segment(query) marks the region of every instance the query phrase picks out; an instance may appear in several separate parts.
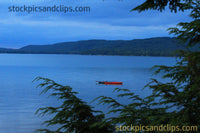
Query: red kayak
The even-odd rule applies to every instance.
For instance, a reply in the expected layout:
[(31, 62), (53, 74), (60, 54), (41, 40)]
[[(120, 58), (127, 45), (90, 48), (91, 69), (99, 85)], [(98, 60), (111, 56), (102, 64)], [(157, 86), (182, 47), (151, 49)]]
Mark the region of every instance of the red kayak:
[(122, 85), (124, 83), (122, 82), (114, 82), (102, 81), (97, 81), (99, 85), (100, 84), (111, 85)]

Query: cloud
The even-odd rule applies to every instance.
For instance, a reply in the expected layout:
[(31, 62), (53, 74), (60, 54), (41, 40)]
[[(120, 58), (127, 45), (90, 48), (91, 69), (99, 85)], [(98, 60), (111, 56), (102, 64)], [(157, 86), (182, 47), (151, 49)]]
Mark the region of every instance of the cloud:
[(152, 25), (144, 26), (135, 26), (117, 25), (113, 25), (104, 23), (90, 22), (77, 21), (67, 20), (58, 20), (54, 18), (47, 20), (42, 21), (34, 20), (29, 20), (16, 18), (14, 22), (10, 19), (0, 20), (0, 24), (4, 27), (5, 30), (0, 32), (4, 32), (4, 35), (1, 37), (0, 42), (8, 47), (11, 47), (11, 44), (15, 44), (15, 47), (20, 47), (25, 45), (36, 44), (50, 44), (58, 42), (71, 41), (82, 40), (93, 39), (122, 40), (124, 39), (127, 40), (142, 38), (161, 36), (166, 36), (167, 34), (166, 29), (172, 25), (162, 26), (163, 25), (157, 26), (150, 26)]
[[(56, 42), (71, 41), (93, 39), (99, 39), (116, 40), (123, 39), (127, 40), (141, 38), (146, 38), (160, 36), (169, 36), (166, 30), (168, 28), (174, 26), (179, 22), (184, 21), (188, 21), (191, 19), (185, 15), (189, 13), (187, 12), (174, 14), (169, 12), (169, 10), (165, 10), (167, 11), (162, 13), (155, 11), (149, 11), (141, 13), (135, 12), (130, 12), (131, 9), (137, 5), (143, 3), (141, 2), (145, 0), (139, 1), (135, 1), (125, 0), (121, 1), (117, 0), (92, 0), (47, 0), (10, 0), (6, 1), (0, 0), (1, 7), (0, 10), (0, 32), (1, 36), (0, 41), (0, 47), (19, 47), (30, 44), (51, 44)], [(21, 13), (12, 13), (8, 12), (8, 7), (14, 5), (38, 5), (42, 6), (53, 5), (61, 5), (81, 6), (90, 6), (92, 12), (88, 13)]]

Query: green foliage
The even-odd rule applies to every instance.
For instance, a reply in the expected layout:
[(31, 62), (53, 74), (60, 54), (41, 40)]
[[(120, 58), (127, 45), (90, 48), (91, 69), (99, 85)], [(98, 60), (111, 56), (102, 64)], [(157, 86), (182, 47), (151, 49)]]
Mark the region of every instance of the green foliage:
[(124, 55), (133, 56), (131, 55), (138, 56), (175, 56), (174, 51), (179, 50), (177, 49), (181, 49), (185, 48), (183, 47), (176, 46), (177, 42), (175, 38), (163, 37), (159, 37), (155, 38), (142, 39), (126, 40), (90, 40), (73, 42), (69, 42), (59, 43), (51, 45), (31, 45), (23, 47), (24, 48), (10, 50), (8, 49), (1, 49), (0, 47), (0, 53), (24, 53), (43, 54), (71, 54), (92, 55)]
[[(47, 92), (50, 88), (58, 92), (51, 94), (57, 96), (65, 101), (60, 107), (56, 108), (49, 107), (40, 109), (38, 111), (42, 111), (41, 114), (56, 113), (55, 117), (51, 120), (45, 122), (49, 125), (53, 125), (58, 123), (62, 125), (61, 130), (59, 128), (57, 131), (65, 130), (68, 132), (96, 132), (98, 131), (107, 133), (113, 130), (112, 125), (120, 124), (125, 125), (155, 125), (168, 124), (181, 126), (185, 125), (196, 126), (200, 127), (200, 60), (200, 53), (199, 49), (200, 41), (200, 0), (174, 0), (176, 1), (168, 0), (148, 0), (141, 5), (133, 9), (140, 12), (149, 9), (163, 11), (168, 4), (171, 11), (176, 11), (180, 10), (182, 11), (190, 9), (191, 13), (190, 15), (193, 21), (184, 23), (182, 22), (177, 25), (177, 27), (169, 29), (170, 33), (176, 35), (180, 44), (187, 48), (179, 51), (178, 52), (179, 57), (175, 66), (155, 66), (156, 70), (156, 73), (164, 72), (163, 78), (169, 78), (168, 82), (163, 83), (153, 78), (150, 83), (145, 86), (147, 88), (152, 90), (152, 94), (144, 98), (142, 98), (127, 89), (115, 89), (113, 93), (117, 93), (118, 98), (127, 98), (127, 104), (123, 104), (111, 97), (101, 96), (95, 99), (99, 101), (99, 104), (108, 104), (110, 109), (108, 113), (116, 113), (117, 116), (104, 119), (104, 116), (101, 112), (98, 116), (93, 114), (98, 112), (92, 110), (90, 106), (75, 96), (76, 92), (73, 92), (71, 88), (66, 86), (62, 86), (57, 84), (51, 80), (39, 78), (37, 79), (46, 81), (39, 86), (47, 86), (44, 92)], [(44, 132), (49, 132), (45, 128)]]
[(195, 1), (191, 2), (191, 10), (190, 17), (194, 20), (190, 22), (182, 22), (177, 25), (178, 28), (169, 28), (170, 34), (175, 34), (180, 42), (180, 43), (184, 43), (189, 48), (194, 47), (196, 44), (199, 48), (200, 42), (200, 1), (198, 0), (193, 0)]
[(129, 124), (138, 125), (138, 124), (145, 125), (154, 125), (169, 124), (182, 126), (185, 125), (196, 125), (200, 127), (200, 72), (200, 53), (199, 49), (200, 41), (200, 0), (193, 0), (195, 1), (188, 0), (182, 1), (178, 0), (174, 1), (168, 0), (163, 1), (159, 0), (148, 0), (141, 5), (132, 10), (137, 10), (140, 12), (149, 9), (163, 11), (168, 4), (171, 11), (184, 10), (190, 9), (191, 13), (190, 15), (193, 21), (184, 23), (182, 22), (177, 25), (177, 27), (169, 29), (170, 33), (176, 35), (180, 45), (184, 46), (187, 49), (177, 51), (179, 56), (177, 60), (177, 64), (174, 66), (155, 66), (156, 70), (157, 68), (156, 74), (160, 73), (160, 72), (164, 73), (163, 78), (168, 78), (169, 82), (162, 83), (155, 79), (154, 79), (148, 84), (145, 87), (152, 90), (152, 94), (142, 99), (138, 96), (128, 91), (117, 95), (119, 97), (123, 96), (131, 100), (126, 105), (120, 104), (116, 100), (109, 97), (103, 96), (99, 97), (101, 103), (105, 104), (109, 104), (111, 108), (110, 112), (114, 113), (118, 112), (120, 116), (109, 119), (115, 124), (131, 125)]
[(187, 9), (190, 9), (191, 7), (192, 0), (146, 0), (144, 3), (132, 9), (132, 11), (138, 11), (140, 12), (151, 9), (153, 10), (157, 10), (161, 12), (164, 10), (165, 10), (166, 6), (169, 6), (169, 8), (172, 12), (183, 11)]
[[(200, 47), (200, 2), (199, 0), (195, 0), (190, 3), (191, 13), (190, 15), (193, 20), (193, 21), (185, 23), (179, 23), (178, 26), (180, 28), (171, 28), (169, 29), (171, 34), (175, 34), (180, 41), (180, 43), (185, 43), (187, 48), (187, 50), (186, 51), (182, 51), (180, 55), (181, 60), (178, 62), (177, 66), (165, 68), (159, 68), (166, 71), (167, 70), (172, 69), (164, 76), (167, 77), (172, 78), (174, 82), (173, 84), (178, 83), (175, 88), (179, 88), (179, 93), (177, 93), (176, 98), (178, 98), (176, 101), (178, 106), (182, 106), (182, 107), (179, 112), (177, 112), (178, 117), (179, 116), (184, 116), (186, 117), (182, 117), (182, 121), (191, 125), (194, 124), (198, 125), (200, 122), (200, 101), (199, 103), (200, 97), (200, 52), (198, 48), (196, 51), (192, 51), (191, 48), (196, 47)], [(181, 99), (183, 100), (178, 100)]]
[(40, 80), (44, 81), (37, 86), (40, 87), (44, 87), (42, 93), (45, 93), (52, 89), (53, 94), (52, 92), (49, 96), (56, 96), (58, 99), (63, 101), (62, 105), (61, 105), (57, 107), (47, 107), (41, 108), (36, 111), (36, 114), (42, 115), (47, 115), (51, 114), (55, 116), (51, 119), (44, 122), (47, 126), (57, 125), (58, 123), (59, 128), (55, 131), (51, 131), (47, 129), (41, 129), (37, 130), (38, 132), (51, 133), (62, 133), (66, 132), (83, 133), (100, 133), (105, 132), (107, 133), (112, 132), (113, 127), (112, 126), (112, 125), (108, 123), (103, 121), (104, 119), (104, 114), (100, 111), (94, 111), (91, 106), (90, 106), (85, 102), (80, 99), (76, 96), (77, 92), (72, 91), (72, 88), (68, 86), (63, 86), (54, 82), (55, 81), (45, 78), (43, 78), (39, 77), (35, 79), (36, 81)]
[(149, 106), (152, 104), (153, 105), (152, 101), (155, 100), (150, 98), (150, 97), (143, 99), (133, 93), (130, 92), (130, 90), (117, 88), (113, 91), (118, 93), (117, 96), (119, 98), (125, 97), (130, 102), (125, 105), (118, 102), (114, 99), (110, 97), (102, 96), (99, 97), (94, 100), (99, 100), (99, 104), (103, 103), (104, 104), (109, 104), (109, 108), (111, 108), (111, 110), (107, 113), (115, 113), (119, 114), (118, 116), (109, 118), (107, 120), (112, 123), (114, 124), (133, 125), (144, 125), (157, 124), (164, 120), (157, 121), (161, 114), (162, 115), (165, 111), (166, 113), (166, 109), (164, 108), (153, 108), (153, 106)]

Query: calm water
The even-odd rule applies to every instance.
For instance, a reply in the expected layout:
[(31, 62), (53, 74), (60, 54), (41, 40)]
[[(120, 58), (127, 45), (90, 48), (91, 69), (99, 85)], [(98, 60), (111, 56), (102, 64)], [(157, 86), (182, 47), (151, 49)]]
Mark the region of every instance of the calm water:
[[(157, 64), (164, 65), (171, 65), (175, 64), (175, 58), (169, 57), (145, 57), (123, 56), (94, 56), (72, 55), (43, 55), (21, 54), (0, 54), (0, 133), (27, 133), (32, 132), (36, 129), (44, 127), (40, 124), (47, 118), (41, 118), (34, 114), (38, 108), (50, 105), (57, 105), (59, 104), (54, 97), (47, 98), (47, 95), (39, 95), (42, 89), (36, 87), (38, 83), (36, 82), (32, 83), (32, 80), (38, 76), (50, 78), (63, 85), (70, 85), (75, 91), (79, 92), (79, 96), (86, 101), (90, 102), (99, 95), (114, 96), (112, 92), (114, 88), (118, 87), (130, 89), (134, 92), (142, 96), (148, 95), (151, 91), (147, 90), (141, 91), (145, 84), (149, 82), (150, 78), (159, 78), (161, 77), (152, 75), (151, 67)], [(120, 81), (124, 82), (123, 86), (114, 86), (96, 85), (96, 81)], [(105, 106), (100, 106), (93, 103), (89, 103), (97, 108), (95, 109), (106, 111)], [(121, 100), (124, 104), (127, 101)]]

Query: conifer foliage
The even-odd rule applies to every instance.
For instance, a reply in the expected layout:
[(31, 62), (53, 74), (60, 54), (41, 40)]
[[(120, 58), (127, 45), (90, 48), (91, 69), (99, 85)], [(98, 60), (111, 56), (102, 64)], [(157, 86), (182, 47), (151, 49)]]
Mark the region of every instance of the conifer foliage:
[(182, 126), (187, 125), (193, 126), (194, 125), (200, 127), (200, 71), (200, 1), (198, 0), (158, 0), (146, 0), (143, 4), (133, 9), (133, 11), (137, 11), (141, 12), (150, 9), (161, 11), (162, 12), (168, 5), (171, 12), (183, 11), (187, 10), (191, 11), (190, 16), (192, 18), (192, 22), (182, 22), (177, 25), (177, 27), (171, 28), (168, 29), (170, 33), (175, 35), (180, 44), (180, 45), (184, 46), (186, 50), (181, 50), (177, 51), (178, 54), (176, 66), (155, 66), (156, 70), (157, 68), (156, 74), (165, 72), (163, 78), (168, 78), (168, 82), (163, 83), (158, 81), (157, 79), (152, 79), (152, 81), (144, 87), (152, 90), (152, 94), (148, 96), (143, 99), (128, 90), (121, 90), (124, 92), (117, 97), (125, 97), (130, 100), (127, 105), (122, 105), (115, 100), (110, 97), (102, 96), (98, 98), (101, 103), (105, 104), (109, 104), (111, 108), (110, 112), (117, 112), (120, 114), (115, 118), (108, 119), (115, 124), (129, 125), (131, 124), (140, 125), (154, 125), (169, 124)]
[[(192, 21), (190, 22), (181, 22), (176, 27), (168, 29), (170, 33), (175, 35), (180, 44), (184, 46), (186, 50), (177, 51), (178, 54), (176, 66), (155, 66), (157, 69), (156, 73), (164, 72), (163, 78), (169, 78), (168, 82), (163, 83), (154, 78), (150, 83), (146, 85), (146, 89), (152, 89), (152, 94), (144, 98), (137, 95), (126, 89), (115, 89), (113, 93), (118, 92), (117, 96), (125, 98), (130, 101), (126, 104), (122, 104), (112, 97), (102, 96), (95, 99), (99, 101), (100, 104), (108, 104), (110, 108), (109, 113), (116, 113), (115, 117), (112, 117), (105, 119), (102, 113), (95, 115), (97, 112), (93, 110), (91, 106), (81, 100), (76, 96), (77, 92), (73, 92), (71, 88), (67, 86), (62, 86), (49, 79), (37, 78), (37, 80), (42, 80), (45, 82), (39, 85), (42, 87), (45, 86), (47, 87), (42, 91), (45, 92), (51, 89), (57, 92), (50, 94), (64, 100), (63, 104), (59, 107), (55, 108), (51, 107), (44, 108), (37, 110), (43, 114), (50, 113), (54, 113), (57, 115), (51, 120), (45, 122), (50, 125), (61, 123), (62, 127), (56, 131), (66, 130), (68, 132), (73, 132), (73, 131), (82, 133), (87, 132), (105, 132), (103, 133), (111, 132), (115, 128), (111, 125), (123, 124), (121, 125), (128, 125), (132, 124), (137, 125), (154, 125), (169, 124), (182, 126), (187, 125), (196, 126), (200, 127), (200, 50), (200, 0), (146, 0), (144, 3), (132, 10), (141, 12), (149, 9), (161, 11), (168, 7), (173, 12), (189, 10)], [(45, 129), (40, 131), (46, 131)]]
[(53, 118), (44, 122), (47, 126), (57, 125), (60, 127), (55, 131), (51, 131), (48, 129), (40, 129), (36, 130), (39, 132), (50, 133), (67, 133), (65, 132), (72, 133), (70, 132), (79, 133), (100, 133), (105, 132), (107, 133), (112, 132), (112, 125), (109, 124), (105, 122), (103, 122), (104, 116), (104, 114), (100, 111), (94, 111), (91, 106), (90, 106), (85, 102), (76, 96), (77, 92), (72, 91), (72, 88), (68, 86), (63, 86), (47, 78), (45, 78), (39, 77), (34, 80), (38, 81), (42, 81), (43, 82), (37, 86), (40, 87), (44, 87), (42, 93), (45, 93), (51, 90), (51, 92), (50, 96), (56, 96), (58, 99), (63, 101), (61, 106), (55, 107), (49, 107), (41, 108), (36, 111), (36, 115), (37, 114), (43, 115), (52, 114)]

